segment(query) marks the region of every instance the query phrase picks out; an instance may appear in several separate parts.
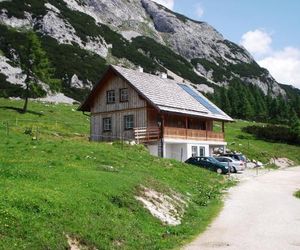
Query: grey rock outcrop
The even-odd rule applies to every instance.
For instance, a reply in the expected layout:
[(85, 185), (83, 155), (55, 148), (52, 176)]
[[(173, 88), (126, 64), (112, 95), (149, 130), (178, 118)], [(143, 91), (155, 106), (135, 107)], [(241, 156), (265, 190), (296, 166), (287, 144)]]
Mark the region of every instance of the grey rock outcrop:
[[(200, 76), (206, 78), (208, 82), (220, 86), (225, 86), (235, 77), (246, 84), (253, 84), (259, 86), (265, 94), (270, 93), (273, 95), (285, 94), (285, 92), (271, 75), (267, 71), (251, 76), (232, 70), (234, 65), (254, 65), (254, 67), (258, 67), (253, 58), (246, 49), (227, 40), (220, 33), (207, 23), (193, 20), (172, 11), (150, 0), (62, 0), (62, 3), (71, 10), (83, 13), (92, 17), (100, 28), (102, 23), (106, 25), (123, 36), (130, 43), (135, 37), (144, 36), (152, 38), (157, 42), (167, 46), (190, 62), (196, 73)], [(26, 12), (23, 19), (8, 15), (6, 9), (0, 9), (0, 23), (15, 28), (29, 28), (38, 27), (39, 32), (52, 37), (62, 44), (76, 45), (83, 49), (99, 55), (108, 61), (113, 60), (125, 61), (129, 58), (112, 58), (110, 54), (111, 45), (101, 35), (87, 36), (84, 40), (78, 33), (75, 26), (71, 23), (69, 19), (64, 17), (60, 8), (52, 2), (45, 4), (46, 14), (33, 18), (31, 13)], [(223, 71), (231, 71), (224, 77), (216, 77), (217, 74), (225, 75)], [(128, 65), (133, 65), (132, 61), (128, 61)], [(195, 64), (193, 61), (198, 60)], [(198, 82), (194, 84), (202, 84)]]

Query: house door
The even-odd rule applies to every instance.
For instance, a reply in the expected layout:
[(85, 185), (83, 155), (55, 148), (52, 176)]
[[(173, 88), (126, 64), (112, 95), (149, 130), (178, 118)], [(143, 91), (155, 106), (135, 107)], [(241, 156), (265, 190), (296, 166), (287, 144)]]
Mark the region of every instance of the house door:
[(199, 156), (201, 157), (205, 156), (205, 147), (201, 147), (200, 145), (199, 150)]
[(197, 146), (193, 146), (191, 147), (192, 151), (192, 157), (197, 157), (198, 155), (198, 151)]

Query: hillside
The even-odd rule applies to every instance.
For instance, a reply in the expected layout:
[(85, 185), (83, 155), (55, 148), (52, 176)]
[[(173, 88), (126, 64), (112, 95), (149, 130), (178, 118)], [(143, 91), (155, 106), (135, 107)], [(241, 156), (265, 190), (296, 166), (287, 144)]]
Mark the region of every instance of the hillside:
[[(156, 73), (169, 71), (193, 83), (199, 90), (209, 94), (212, 99), (215, 95), (221, 95), (224, 89), (230, 90), (246, 86), (253, 96), (243, 95), (241, 99), (245, 105), (252, 105), (253, 100), (266, 96), (273, 97), (280, 96), (293, 107), (299, 107), (300, 97), (299, 91), (287, 85), (280, 84), (271, 76), (267, 70), (260, 67), (245, 49), (227, 40), (217, 31), (207, 23), (193, 20), (169, 10), (164, 7), (149, 0), (112, 1), (74, 0), (59, 1), (55, 0), (20, 0), (8, 1), (0, 1), (0, 97), (24, 96), (25, 69), (20, 66), (19, 60), (24, 54), (22, 47), (28, 40), (27, 34), (29, 30), (34, 30), (38, 35), (43, 47), (54, 69), (55, 78), (62, 79), (62, 91), (65, 95), (78, 101), (82, 101), (91, 88), (100, 78), (108, 64), (120, 64), (132, 68), (143, 67), (146, 72)], [(41, 83), (41, 89), (37, 95), (44, 96), (50, 93), (47, 83)], [(236, 118), (243, 118), (236, 110), (225, 107), (225, 111)], [(265, 116), (265, 114), (257, 113), (254, 107), (254, 114), (247, 118), (252, 119)], [(272, 106), (265, 101), (265, 105)], [(300, 111), (295, 109), (299, 116)]]
[[(14, 109), (22, 106), (21, 102), (0, 99), (0, 184), (1, 188), (0, 201), (0, 249), (67, 249), (70, 244), (80, 245), (84, 249), (171, 249), (187, 241), (204, 229), (221, 208), (221, 193), (230, 183), (223, 177), (202, 169), (193, 167), (171, 160), (160, 159), (150, 156), (142, 146), (130, 146), (126, 144), (94, 143), (89, 142), (86, 135), (89, 129), (89, 123), (87, 117), (76, 111), (77, 106), (31, 103), (29, 112), (25, 115), (21, 115)], [(180, 226), (167, 225), (151, 215), (135, 197), (147, 198), (147, 189), (152, 194), (162, 194), (152, 198), (153, 203), (161, 201), (162, 207), (171, 204), (169, 219), (175, 216), (176, 221), (182, 217)]]
[[(0, 198), (0, 245), (5, 249), (39, 249), (43, 248), (54, 249), (65, 249), (71, 244), (80, 245), (89, 249), (119, 249), (170, 249), (183, 244), (203, 230), (218, 212), (222, 204), (220, 200), (222, 190), (232, 184), (222, 177), (208, 171), (183, 164), (176, 161), (151, 157), (141, 145), (131, 146), (120, 143), (93, 143), (88, 141), (89, 125), (89, 118), (76, 110), (77, 106), (46, 104), (30, 102), (29, 112), (24, 115), (18, 114), (18, 108), (22, 108), (22, 101), (0, 99), (0, 176), (1, 193)], [(239, 150), (247, 154), (250, 158), (266, 162), (273, 156), (290, 158), (299, 164), (299, 147), (277, 143), (270, 143), (255, 139), (251, 136), (241, 132), (241, 128), (252, 123), (242, 121), (226, 124), (226, 139), (229, 144), (229, 148)], [(176, 226), (166, 225), (151, 215), (135, 197), (144, 195), (144, 187), (174, 198), (179, 197), (187, 203), (182, 207), (176, 198), (175, 208), (185, 210), (180, 225)]]

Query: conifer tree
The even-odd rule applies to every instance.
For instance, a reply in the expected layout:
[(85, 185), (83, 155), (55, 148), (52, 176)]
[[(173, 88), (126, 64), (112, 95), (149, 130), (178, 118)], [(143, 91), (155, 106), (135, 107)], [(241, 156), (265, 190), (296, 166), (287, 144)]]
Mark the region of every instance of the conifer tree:
[(300, 136), (300, 122), (298, 117), (297, 114), (293, 108), (291, 108), (290, 113), (289, 121), (289, 125), (292, 131), (298, 133)]
[(220, 94), (221, 104), (220, 106), (222, 110), (229, 114), (231, 114), (231, 106), (228, 96), (228, 90), (225, 88), (221, 90)]
[(53, 77), (53, 70), (47, 57), (46, 53), (43, 49), (40, 41), (38, 37), (35, 32), (31, 31), (27, 33), (27, 38), (25, 43), (21, 47), (20, 64), (23, 71), (26, 75), (25, 83), (26, 85), (24, 96), (25, 101), (23, 108), (23, 114), (27, 112), (28, 101), (30, 94), (37, 95), (41, 92), (39, 81), (46, 83), (52, 91), (59, 91), (61, 82)]

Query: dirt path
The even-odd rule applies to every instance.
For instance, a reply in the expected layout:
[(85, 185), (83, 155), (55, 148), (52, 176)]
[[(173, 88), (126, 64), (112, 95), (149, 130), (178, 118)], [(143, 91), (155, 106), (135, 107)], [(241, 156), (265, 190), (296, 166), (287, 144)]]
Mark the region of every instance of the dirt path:
[(219, 216), (205, 232), (190, 244), (185, 247), (186, 250), (197, 249), (201, 250), (210, 249), (225, 249), (231, 250), (235, 249), (250, 250), (275, 250), (300, 249), (300, 199), (294, 198), (293, 193), (300, 188), (300, 167), (296, 167), (283, 170), (273, 171), (257, 177), (249, 178), (243, 181), (237, 186), (233, 188), (229, 191), (229, 195), (225, 202), (223, 210)]

